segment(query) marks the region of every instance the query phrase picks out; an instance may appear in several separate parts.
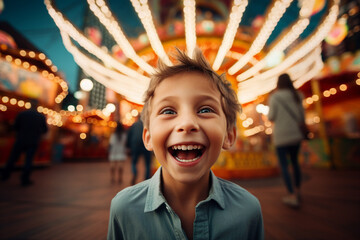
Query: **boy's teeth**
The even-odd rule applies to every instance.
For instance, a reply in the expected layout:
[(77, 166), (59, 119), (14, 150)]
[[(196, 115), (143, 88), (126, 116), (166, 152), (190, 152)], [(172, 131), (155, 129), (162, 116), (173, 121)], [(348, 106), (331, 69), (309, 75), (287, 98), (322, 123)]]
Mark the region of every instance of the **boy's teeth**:
[(181, 162), (192, 162), (198, 159), (198, 157), (197, 157), (193, 159), (187, 159), (189, 160), (185, 159), (180, 159), (176, 157), (177, 160)]
[(180, 162), (187, 163), (193, 162), (199, 159), (203, 154), (204, 150), (204, 146), (197, 144), (189, 144), (191, 145), (183, 144), (179, 144), (171, 147), (171, 151), (170, 152), (175, 159)]
[(173, 146), (172, 149), (177, 150), (181, 150), (185, 151), (186, 150), (191, 150), (200, 149), (203, 147), (199, 145), (175, 145), (177, 146)]

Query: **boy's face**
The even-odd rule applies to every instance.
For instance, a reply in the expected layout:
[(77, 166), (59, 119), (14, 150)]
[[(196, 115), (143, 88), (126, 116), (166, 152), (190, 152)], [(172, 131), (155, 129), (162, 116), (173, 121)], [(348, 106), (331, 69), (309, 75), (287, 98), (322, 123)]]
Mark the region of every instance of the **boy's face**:
[(221, 104), (221, 96), (219, 91), (213, 83), (205, 76), (197, 72), (188, 72), (178, 74), (163, 80), (156, 89), (151, 104), (151, 109), (149, 117), (149, 126), (144, 128), (143, 137), (145, 145), (148, 150), (153, 150), (158, 161), (163, 167), (163, 178), (167, 181), (173, 181), (185, 183), (193, 183), (198, 181), (202, 178), (208, 178), (210, 169), (217, 159), (222, 148), (227, 149), (231, 147), (236, 137), (236, 131), (234, 127), (227, 131), (226, 119)]

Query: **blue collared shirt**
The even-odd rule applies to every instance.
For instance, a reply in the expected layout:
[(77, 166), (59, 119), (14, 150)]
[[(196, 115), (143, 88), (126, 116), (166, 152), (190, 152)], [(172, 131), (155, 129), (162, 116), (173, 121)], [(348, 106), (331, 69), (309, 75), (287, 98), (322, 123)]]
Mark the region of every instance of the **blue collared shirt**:
[[(111, 203), (108, 233), (107, 239), (126, 239), (130, 240), (141, 239), (154, 239), (158, 240), (165, 239), (187, 239), (186, 235), (182, 228), (180, 219), (167, 202), (161, 191), (161, 168), (159, 168), (152, 178), (136, 185), (125, 189), (119, 192), (113, 199)], [(254, 196), (244, 189), (234, 183), (218, 178), (211, 171), (211, 187), (208, 198), (198, 203), (196, 207), (196, 214), (193, 226), (193, 240), (212, 239), (264, 239), (264, 230), (261, 209), (259, 202)]]

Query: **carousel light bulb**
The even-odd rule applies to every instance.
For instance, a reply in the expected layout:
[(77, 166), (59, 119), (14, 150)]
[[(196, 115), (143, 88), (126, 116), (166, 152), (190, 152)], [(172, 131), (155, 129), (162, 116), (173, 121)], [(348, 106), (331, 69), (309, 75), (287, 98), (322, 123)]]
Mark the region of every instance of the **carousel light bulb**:
[(93, 88), (93, 82), (89, 79), (85, 78), (81, 80), (80, 83), (80, 88), (84, 91), (88, 92), (92, 90)]
[(110, 113), (115, 112), (116, 108), (115, 104), (111, 103), (108, 103), (105, 108), (110, 112)]
[(76, 106), (76, 110), (79, 111), (83, 111), (84, 107), (83, 106), (79, 104), (79, 105)]
[(9, 97), (5, 96), (2, 97), (2, 102), (5, 103), (7, 103), (9, 101)]
[(265, 123), (264, 123), (266, 127), (271, 127), (272, 123), (269, 121), (265, 121)]
[(22, 107), (26, 104), (25, 103), (23, 100), (19, 100), (18, 102), (18, 106), (21, 107)]
[(82, 139), (86, 139), (87, 136), (86, 133), (80, 133), (79, 137)]
[(313, 122), (316, 123), (320, 123), (320, 117), (319, 116), (315, 116), (313, 119)]
[(9, 62), (11, 62), (13, 60), (12, 56), (8, 55), (6, 55), (5, 59)]
[(345, 84), (341, 84), (339, 87), (340, 90), (342, 91), (346, 91), (347, 89), (347, 85)]
[(137, 117), (139, 114), (138, 110), (134, 109), (131, 111), (131, 115), (134, 117)]
[(17, 99), (13, 98), (10, 99), (10, 104), (13, 105), (15, 105), (17, 103)]
[(79, 100), (84, 98), (85, 96), (84, 92), (80, 91), (76, 91), (74, 94), (74, 97)]
[(0, 110), (5, 112), (6, 110), (7, 112), (7, 107), (4, 105), (0, 104)]
[(314, 102), (319, 100), (319, 96), (318, 95), (314, 95), (313, 94), (312, 99)]
[(50, 59), (46, 59), (45, 62), (46, 65), (51, 66), (52, 65), (52, 61)]
[(46, 57), (44, 53), (41, 53), (38, 55), (41, 60), (44, 60)]
[(20, 59), (16, 58), (15, 61), (16, 66), (17, 65), (21, 65), (22, 61)]
[(32, 108), (31, 107), (31, 103), (30, 102), (26, 102), (25, 104), (25, 108), (28, 109)]
[(271, 128), (266, 128), (265, 130), (265, 134), (270, 135), (271, 135), (273, 131), (272, 130)]
[(240, 116), (240, 118), (243, 122), (247, 117), (245, 113), (241, 113)]
[(31, 51), (28, 53), (31, 58), (34, 58), (36, 56), (35, 53), (36, 52)]
[(109, 117), (111, 114), (112, 113), (108, 110), (110, 109), (106, 109), (106, 108), (102, 110), (102, 114), (107, 117)]
[(75, 106), (71, 105), (68, 106), (68, 111), (73, 112), (75, 111)]

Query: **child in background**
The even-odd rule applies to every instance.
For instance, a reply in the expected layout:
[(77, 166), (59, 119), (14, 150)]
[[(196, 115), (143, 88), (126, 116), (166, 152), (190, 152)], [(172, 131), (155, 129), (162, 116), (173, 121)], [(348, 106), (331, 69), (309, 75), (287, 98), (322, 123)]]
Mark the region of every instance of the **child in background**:
[(111, 202), (110, 216), (108, 232), (108, 239), (264, 239), (264, 233), (261, 208), (258, 200), (246, 190), (231, 182), (216, 177), (210, 169), (217, 159), (222, 149), (229, 149), (236, 140), (236, 114), (241, 110), (236, 95), (229, 82), (212, 70), (200, 50), (196, 48), (193, 60), (180, 50), (175, 58), (180, 62), (172, 67), (160, 63), (157, 73), (152, 76), (150, 84), (145, 96), (145, 104), (142, 113), (142, 119), (144, 123), (143, 138), (146, 149), (153, 151), (161, 166), (151, 179), (125, 189), (118, 193)]
[(116, 128), (114, 132), (111, 136), (109, 142), (109, 154), (110, 168), (110, 172), (111, 182), (115, 184), (116, 173), (118, 173), (118, 183), (122, 183), (122, 179), (124, 164), (127, 157), (125, 144), (126, 144), (127, 135), (125, 130), (123, 126), (119, 121)]

